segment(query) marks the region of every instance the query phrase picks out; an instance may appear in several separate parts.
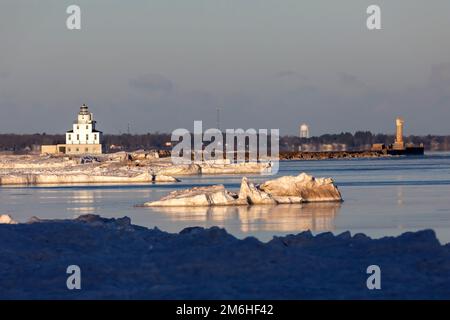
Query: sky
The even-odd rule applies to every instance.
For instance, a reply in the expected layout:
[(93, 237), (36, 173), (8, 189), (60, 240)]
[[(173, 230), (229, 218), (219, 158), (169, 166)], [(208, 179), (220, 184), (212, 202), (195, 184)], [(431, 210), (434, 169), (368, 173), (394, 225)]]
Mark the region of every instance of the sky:
[[(131, 133), (170, 132), (177, 128), (192, 129), (194, 120), (204, 120), (204, 128), (217, 127), (217, 108), (220, 108), (220, 128), (280, 129), (281, 134), (297, 134), (300, 123), (309, 124), (312, 135), (367, 130), (374, 132), (394, 133), (396, 116), (405, 118), (405, 134), (450, 134), (450, 1), (446, 0), (369, 0), (307, 0), (132, 0), (128, 1), (110, 0), (0, 0), (0, 133), (63, 133), (71, 127), (81, 104), (86, 103), (94, 113), (99, 129), (106, 133), (125, 133), (129, 125)], [(81, 7), (81, 30), (68, 30), (66, 26), (66, 8), (73, 3)], [(382, 29), (369, 31), (366, 26), (367, 7), (372, 4), (380, 5)]]

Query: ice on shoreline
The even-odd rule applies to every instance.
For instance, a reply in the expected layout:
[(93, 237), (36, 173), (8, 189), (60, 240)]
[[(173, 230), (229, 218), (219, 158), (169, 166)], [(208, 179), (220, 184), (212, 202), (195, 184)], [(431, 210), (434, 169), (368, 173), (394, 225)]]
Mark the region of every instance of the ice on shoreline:
[(114, 175), (110, 174), (98, 175), (94, 173), (90, 174), (86, 173), (76, 174), (77, 173), (68, 174), (58, 173), (60, 174), (44, 173), (21, 174), (9, 175), (0, 177), (0, 185), (28, 185), (51, 184), (66, 184), (93, 183), (91, 184), (100, 183), (141, 183), (164, 182), (178, 182), (179, 180), (171, 176), (159, 175), (153, 175), (147, 172), (142, 173), (125, 175)]
[(266, 172), (270, 169), (266, 163), (244, 163), (240, 164), (220, 163), (211, 163), (207, 162), (187, 164), (173, 164), (170, 158), (160, 158), (152, 153), (140, 152), (130, 153), (120, 152), (113, 154), (98, 155), (94, 157), (78, 157), (34, 155), (16, 156), (0, 156), (0, 185), (19, 185), (84, 183), (88, 184), (93, 183), (143, 183), (176, 182), (180, 181), (175, 177), (190, 175), (211, 174), (228, 174), (257, 173)]
[[(348, 231), (336, 236), (328, 232), (314, 236), (309, 232), (274, 238), (265, 244), (252, 237), (240, 240), (217, 227), (208, 228), (191, 227), (174, 234), (132, 225), (129, 218), (108, 219), (86, 214), (74, 220), (43, 220), (35, 219), (30, 223), (0, 226), (0, 299), (450, 299), (450, 246), (440, 244), (432, 230), (409, 232), (400, 236), (372, 239), (362, 234), (351, 235)], [(81, 290), (70, 291), (66, 287), (66, 267), (75, 264), (81, 268)], [(366, 285), (367, 277), (367, 267), (374, 264), (380, 266), (382, 290), (369, 290)]]

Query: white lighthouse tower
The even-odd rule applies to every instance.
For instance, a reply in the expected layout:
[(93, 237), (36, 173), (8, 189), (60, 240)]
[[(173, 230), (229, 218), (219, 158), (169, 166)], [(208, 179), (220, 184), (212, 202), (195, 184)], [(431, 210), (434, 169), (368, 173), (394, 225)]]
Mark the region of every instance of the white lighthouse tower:
[(96, 121), (94, 120), (93, 113), (89, 112), (88, 108), (84, 103), (80, 108), (77, 119), (73, 124), (73, 129), (66, 132), (66, 154), (102, 154), (102, 132), (97, 130), (96, 129)]

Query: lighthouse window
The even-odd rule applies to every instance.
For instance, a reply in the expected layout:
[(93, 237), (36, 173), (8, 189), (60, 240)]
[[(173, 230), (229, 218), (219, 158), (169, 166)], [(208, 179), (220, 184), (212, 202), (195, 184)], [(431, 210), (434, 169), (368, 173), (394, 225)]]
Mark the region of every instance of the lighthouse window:
[(71, 135), (69, 134), (68, 136), (68, 140), (71, 140)]
[(77, 134), (77, 140), (81, 139), (79, 138), (79, 134)]
[(90, 126), (86, 125), (86, 129), (89, 129), (89, 127)]
[(86, 140), (89, 140), (89, 136), (90, 135), (86, 134)]

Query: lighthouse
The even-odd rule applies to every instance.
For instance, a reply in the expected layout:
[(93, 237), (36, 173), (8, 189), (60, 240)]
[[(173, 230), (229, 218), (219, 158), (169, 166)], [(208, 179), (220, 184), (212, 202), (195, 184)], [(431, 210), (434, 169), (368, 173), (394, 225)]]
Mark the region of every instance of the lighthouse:
[(398, 156), (399, 155), (413, 155), (415, 156), (424, 155), (424, 148), (423, 144), (417, 145), (410, 143), (405, 143), (403, 138), (404, 120), (400, 117), (396, 117), (396, 130), (395, 139), (394, 143), (387, 146), (384, 144), (376, 143), (378, 144), (373, 144), (371, 150), (375, 152), (379, 152), (379, 153)]
[(396, 138), (393, 147), (393, 149), (397, 150), (401, 150), (405, 149), (405, 145), (403, 139), (403, 131), (404, 121), (401, 117), (397, 117), (396, 120)]
[(102, 154), (102, 146), (101, 142), (102, 138), (102, 132), (96, 129), (96, 122), (93, 115), (89, 110), (87, 105), (83, 104), (80, 108), (76, 121), (72, 124), (72, 130), (66, 131), (66, 154)]

